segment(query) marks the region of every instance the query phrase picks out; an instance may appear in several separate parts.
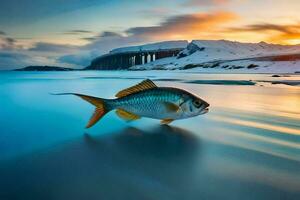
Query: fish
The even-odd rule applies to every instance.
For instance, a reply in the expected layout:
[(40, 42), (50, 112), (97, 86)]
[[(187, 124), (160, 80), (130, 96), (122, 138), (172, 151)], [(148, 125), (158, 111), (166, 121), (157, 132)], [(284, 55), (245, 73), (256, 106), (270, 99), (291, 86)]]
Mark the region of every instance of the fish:
[(161, 124), (169, 124), (174, 121), (193, 117), (207, 113), (209, 110), (209, 103), (208, 103), (199, 97), (183, 89), (171, 87), (158, 87), (154, 82), (149, 79), (147, 79), (133, 86), (120, 91), (115, 95), (116, 99), (107, 99), (75, 93), (60, 93), (54, 95), (74, 95), (79, 97), (95, 106), (95, 110), (86, 127), (89, 128), (93, 126), (105, 115), (110, 111), (115, 110), (118, 116), (126, 121), (132, 121), (140, 119), (143, 117), (157, 119), (161, 120)]

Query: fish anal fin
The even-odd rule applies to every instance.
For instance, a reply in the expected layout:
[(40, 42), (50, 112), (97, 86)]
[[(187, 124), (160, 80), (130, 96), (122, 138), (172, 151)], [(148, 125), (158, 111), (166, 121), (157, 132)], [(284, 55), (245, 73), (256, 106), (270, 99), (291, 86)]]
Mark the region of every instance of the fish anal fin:
[(86, 124), (86, 128), (90, 128), (91, 127), (99, 121), (106, 113), (103, 107), (97, 107), (94, 112), (87, 125)]
[(157, 87), (150, 79), (147, 79), (143, 81), (138, 84), (123, 90), (119, 91), (115, 96), (119, 98), (122, 97), (141, 91), (154, 88)]
[(140, 119), (141, 117), (135, 114), (134, 114), (122, 109), (117, 109), (116, 112), (117, 115), (121, 118), (127, 121), (131, 121)]
[(180, 108), (179, 106), (171, 102), (164, 102), (165, 108), (166, 106), (167, 111), (172, 112), (178, 112)]
[(165, 119), (161, 120), (161, 124), (168, 124), (174, 121), (174, 119), (166, 118), (168, 119)]

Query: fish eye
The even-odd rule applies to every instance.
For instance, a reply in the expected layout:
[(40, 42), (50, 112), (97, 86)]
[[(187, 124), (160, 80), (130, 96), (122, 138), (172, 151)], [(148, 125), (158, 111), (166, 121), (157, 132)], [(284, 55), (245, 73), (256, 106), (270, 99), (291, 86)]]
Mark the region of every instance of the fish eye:
[(193, 100), (193, 103), (196, 108), (200, 108), (201, 106), (201, 102), (199, 100), (195, 100), (194, 102)]

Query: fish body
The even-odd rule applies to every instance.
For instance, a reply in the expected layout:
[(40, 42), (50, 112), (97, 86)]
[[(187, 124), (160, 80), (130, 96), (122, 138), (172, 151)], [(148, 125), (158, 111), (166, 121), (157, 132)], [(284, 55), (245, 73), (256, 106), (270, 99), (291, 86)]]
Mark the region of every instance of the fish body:
[(156, 119), (160, 119), (162, 124), (168, 124), (175, 120), (188, 118), (207, 113), (209, 105), (207, 102), (196, 96), (184, 90), (178, 88), (164, 87), (157, 87), (151, 80), (147, 79), (136, 85), (121, 91), (116, 94), (117, 99), (106, 99), (84, 95), (83, 94), (69, 93), (60, 94), (58, 95), (71, 94), (78, 96), (94, 105), (96, 109), (87, 126), (89, 128), (99, 121), (104, 115), (112, 110), (116, 110), (117, 115), (127, 121), (136, 120), (145, 117)]
[[(189, 100), (189, 99), (192, 94), (188, 93), (187, 91), (175, 88), (165, 87), (158, 87), (146, 90), (131, 94), (127, 96), (112, 100), (107, 104), (110, 104), (113, 109), (122, 109), (135, 114), (139, 116), (151, 118), (156, 119), (182, 119), (191, 117), (195, 116), (199, 114), (203, 114), (205, 113), (193, 112), (195, 107), (191, 106), (184, 106), (184, 103)], [(205, 108), (209, 105), (203, 101), (203, 105)]]

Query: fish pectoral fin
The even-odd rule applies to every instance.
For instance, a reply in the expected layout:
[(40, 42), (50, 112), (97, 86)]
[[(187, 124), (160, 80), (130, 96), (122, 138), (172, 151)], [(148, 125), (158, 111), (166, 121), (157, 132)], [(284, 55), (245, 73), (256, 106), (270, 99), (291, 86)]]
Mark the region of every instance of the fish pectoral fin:
[(179, 106), (171, 102), (163, 102), (164, 106), (166, 107), (167, 111), (172, 112), (178, 112), (180, 108)]
[(166, 119), (161, 120), (161, 124), (168, 124), (172, 122), (173, 121), (175, 120), (173, 119), (168, 118)]
[(140, 119), (141, 117), (135, 114), (134, 114), (122, 109), (117, 109), (116, 112), (117, 115), (121, 118), (127, 121), (131, 121)]
[(147, 79), (143, 81), (138, 84), (131, 87), (125, 89), (118, 92), (115, 96), (119, 98), (122, 97), (141, 91), (154, 88), (158, 87), (149, 79)]

